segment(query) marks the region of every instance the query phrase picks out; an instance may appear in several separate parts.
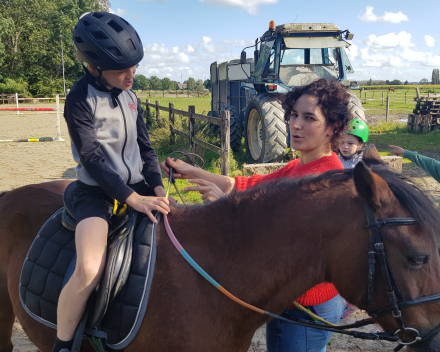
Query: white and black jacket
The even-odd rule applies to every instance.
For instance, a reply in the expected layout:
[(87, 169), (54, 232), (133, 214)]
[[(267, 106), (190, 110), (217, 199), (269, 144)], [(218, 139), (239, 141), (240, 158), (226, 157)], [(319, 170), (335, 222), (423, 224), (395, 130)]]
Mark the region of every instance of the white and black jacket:
[(72, 143), (72, 151), (74, 159), (78, 164), (76, 168), (78, 180), (88, 185), (102, 187), (107, 194), (122, 203), (134, 191), (126, 185), (138, 183), (144, 178), (152, 189), (162, 184), (161, 173), (156, 153), (151, 146), (148, 133), (142, 115), (142, 108), (138, 102), (135, 93), (131, 91), (125, 91), (115, 88), (111, 90), (96, 82), (96, 78), (87, 72), (75, 85), (71, 90), (66, 99), (64, 113)]

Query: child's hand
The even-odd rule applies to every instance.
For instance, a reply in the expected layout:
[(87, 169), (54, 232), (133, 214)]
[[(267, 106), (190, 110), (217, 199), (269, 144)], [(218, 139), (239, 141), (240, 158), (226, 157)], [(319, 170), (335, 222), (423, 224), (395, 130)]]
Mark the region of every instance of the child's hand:
[(134, 192), (124, 201), (134, 209), (139, 212), (147, 214), (150, 219), (155, 223), (158, 223), (152, 213), (153, 210), (156, 210), (160, 212), (165, 215), (170, 212), (169, 203), (168, 199), (164, 197), (142, 196)]
[(395, 154), (397, 156), (403, 156), (403, 155), (405, 151), (406, 150), (398, 146), (392, 145), (390, 145), (388, 146), (392, 148), (390, 152), (393, 154)]
[(167, 160), (161, 163), (160, 164), (160, 165), (164, 172), (167, 177), (169, 176), (169, 169), (166, 164), (167, 161), (168, 165), (174, 169), (173, 176), (177, 179), (188, 179), (194, 177), (195, 177), (195, 173), (197, 169), (197, 168), (179, 159), (175, 161), (168, 157), (167, 156)]

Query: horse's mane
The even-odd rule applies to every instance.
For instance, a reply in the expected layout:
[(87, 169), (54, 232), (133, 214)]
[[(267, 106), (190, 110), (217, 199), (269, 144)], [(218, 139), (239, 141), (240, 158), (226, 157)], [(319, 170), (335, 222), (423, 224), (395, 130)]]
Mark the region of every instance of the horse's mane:
[[(234, 192), (227, 196), (221, 198), (211, 205), (217, 211), (230, 207), (235, 209), (239, 203), (256, 202), (269, 205), (275, 199), (279, 198), (283, 199), (287, 194), (292, 194), (293, 190), (310, 193), (328, 191), (337, 196), (336, 192), (340, 192), (340, 187), (348, 183), (353, 177), (353, 169), (347, 169), (345, 170), (332, 170), (322, 174), (316, 175), (310, 175), (299, 179), (285, 178), (260, 184), (253, 188), (242, 192)], [(398, 199), (402, 206), (430, 232), (440, 241), (437, 234), (440, 232), (440, 216), (432, 201), (409, 179), (404, 176), (388, 170), (387, 166), (378, 164), (370, 166), (373, 171), (385, 180), (396, 198)], [(190, 207), (189, 210), (197, 208)]]

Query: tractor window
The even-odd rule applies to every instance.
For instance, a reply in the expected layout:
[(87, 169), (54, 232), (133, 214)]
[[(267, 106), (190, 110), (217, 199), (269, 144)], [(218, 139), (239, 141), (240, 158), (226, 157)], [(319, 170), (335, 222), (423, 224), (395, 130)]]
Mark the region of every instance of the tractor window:
[(352, 66), (349, 60), (346, 52), (344, 48), (342, 48), (341, 51), (343, 64), (345, 65), (347, 75), (349, 73), (354, 73), (353, 67)]
[(320, 78), (326, 78), (330, 79), (339, 77), (339, 71), (337, 66), (338, 60), (333, 56), (338, 53), (334, 52), (334, 48), (312, 48), (308, 49), (290, 48), (285, 47), (281, 57), (279, 79), (288, 86), (293, 87), (308, 84)]
[(328, 55), (328, 49), (290, 49), (286, 48), (282, 56), (280, 65), (306, 65), (313, 64), (318, 65), (329, 64), (327, 57)]
[(261, 76), (262, 73), (270, 56), (272, 48), (275, 42), (275, 40), (271, 40), (273, 41), (262, 42), (260, 48), (259, 57), (258, 61), (255, 66), (255, 69), (253, 73), (253, 76), (257, 77)]

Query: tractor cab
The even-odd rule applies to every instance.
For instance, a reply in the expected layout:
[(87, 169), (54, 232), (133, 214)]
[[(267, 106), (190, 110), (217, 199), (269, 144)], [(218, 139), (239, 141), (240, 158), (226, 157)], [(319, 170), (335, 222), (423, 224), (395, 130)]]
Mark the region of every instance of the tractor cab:
[(256, 64), (250, 80), (258, 93), (284, 93), (296, 86), (301, 86), (321, 78), (334, 78), (340, 81), (347, 80), (347, 73), (353, 73), (353, 69), (345, 51), (351, 44), (343, 39), (353, 39), (353, 34), (348, 31), (341, 31), (336, 25), (324, 23), (320, 24), (285, 24), (277, 27), (272, 20), (268, 29), (256, 42), (254, 56)]

